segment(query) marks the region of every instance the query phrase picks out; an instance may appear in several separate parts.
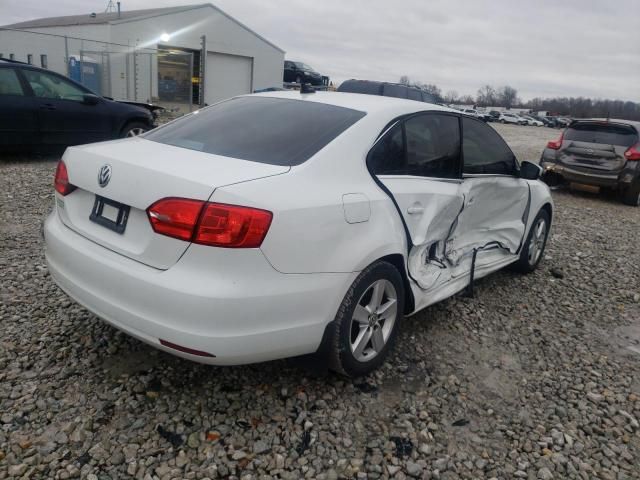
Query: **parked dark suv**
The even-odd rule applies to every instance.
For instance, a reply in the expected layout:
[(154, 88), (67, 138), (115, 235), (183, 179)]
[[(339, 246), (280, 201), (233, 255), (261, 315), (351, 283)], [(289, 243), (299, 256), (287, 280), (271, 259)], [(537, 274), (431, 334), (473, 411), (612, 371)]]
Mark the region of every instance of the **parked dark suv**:
[(49, 147), (63, 147), (136, 135), (153, 128), (154, 120), (152, 110), (98, 96), (85, 87), (59, 74), (27, 64), (0, 59), (0, 149), (4, 150), (13, 149)]
[(417, 88), (401, 84), (375, 81), (350, 79), (343, 82), (337, 89), (338, 92), (356, 93), (394, 97), (407, 99), (436, 104), (437, 100), (433, 95)]
[(309, 66), (301, 62), (289, 61), (288, 60), (284, 62), (284, 74), (283, 78), (284, 82), (297, 83), (299, 84), (304, 83), (309, 83), (318, 86), (323, 84), (323, 79), (322, 75)]
[(604, 188), (614, 189), (620, 192), (624, 203), (636, 206), (640, 206), (640, 122), (621, 120), (596, 120), (574, 120), (563, 132), (558, 140), (549, 142), (542, 155), (541, 164), (544, 170), (544, 178), (548, 183), (569, 182), (583, 184)]

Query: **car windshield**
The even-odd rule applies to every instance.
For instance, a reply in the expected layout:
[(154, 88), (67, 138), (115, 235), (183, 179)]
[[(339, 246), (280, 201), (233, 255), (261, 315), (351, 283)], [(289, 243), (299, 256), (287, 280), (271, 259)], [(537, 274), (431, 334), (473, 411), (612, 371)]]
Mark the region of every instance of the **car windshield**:
[(583, 142), (613, 145), (629, 147), (635, 144), (638, 140), (638, 136), (634, 129), (630, 127), (622, 125), (618, 125), (591, 123), (585, 123), (581, 124), (576, 124), (568, 128), (564, 135), (564, 139)]
[(184, 148), (218, 155), (274, 165), (294, 166), (303, 163), (352, 125), (365, 116), (365, 112), (315, 102), (255, 96), (246, 96), (225, 101), (196, 112), (150, 132), (144, 138), (153, 141)]
[(300, 62), (294, 62), (297, 68), (304, 70), (308, 70), (311, 71), (314, 69), (308, 65), (304, 63)]

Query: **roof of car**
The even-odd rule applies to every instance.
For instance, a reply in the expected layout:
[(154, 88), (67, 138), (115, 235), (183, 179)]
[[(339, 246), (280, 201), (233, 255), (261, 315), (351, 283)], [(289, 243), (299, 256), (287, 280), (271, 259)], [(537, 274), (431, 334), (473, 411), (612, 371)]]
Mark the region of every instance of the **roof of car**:
[(608, 123), (623, 124), (632, 126), (636, 128), (640, 133), (640, 122), (631, 120), (619, 119), (595, 118), (581, 118), (577, 119), (573, 119), (573, 123), (580, 122), (601, 122)]
[(437, 111), (461, 113), (457, 110), (429, 103), (391, 97), (355, 93), (335, 92), (324, 92), (320, 91), (310, 94), (301, 94), (297, 91), (279, 91), (275, 92), (268, 92), (253, 94), (256, 95), (287, 99), (291, 99), (321, 103), (352, 109), (369, 113), (378, 112), (391, 111), (395, 112), (399, 110), (403, 113), (412, 113), (422, 111)]

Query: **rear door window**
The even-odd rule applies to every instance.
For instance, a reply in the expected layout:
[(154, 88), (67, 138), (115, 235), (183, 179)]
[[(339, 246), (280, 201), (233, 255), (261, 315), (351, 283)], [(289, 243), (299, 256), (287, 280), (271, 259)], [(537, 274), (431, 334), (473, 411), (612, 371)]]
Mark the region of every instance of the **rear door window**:
[(402, 125), (397, 124), (379, 140), (371, 151), (368, 158), (368, 165), (371, 172), (376, 175), (402, 175), (406, 174), (406, 159), (404, 145)]
[(146, 139), (170, 145), (228, 157), (275, 165), (292, 166), (302, 164), (364, 116), (365, 112), (309, 101), (262, 97), (239, 97), (209, 107), (156, 129), (145, 135)]
[(407, 159), (407, 174), (411, 175), (444, 178), (460, 178), (460, 137), (458, 117), (453, 115), (433, 114), (423, 114), (408, 119), (405, 123)]
[(463, 137), (462, 142), (463, 160), (464, 164), (463, 169), (464, 174), (490, 174), (513, 175), (516, 171), (516, 161), (513, 153), (506, 143), (495, 130), (484, 123), (475, 119), (463, 117), (462, 122)]
[(422, 101), (422, 93), (420, 90), (414, 89), (408, 89), (408, 99), (412, 100), (421, 101)]
[(623, 125), (610, 125), (591, 123), (577, 124), (567, 128), (564, 134), (564, 140), (568, 140), (601, 144), (629, 147), (638, 142), (638, 135), (631, 127), (627, 127)]

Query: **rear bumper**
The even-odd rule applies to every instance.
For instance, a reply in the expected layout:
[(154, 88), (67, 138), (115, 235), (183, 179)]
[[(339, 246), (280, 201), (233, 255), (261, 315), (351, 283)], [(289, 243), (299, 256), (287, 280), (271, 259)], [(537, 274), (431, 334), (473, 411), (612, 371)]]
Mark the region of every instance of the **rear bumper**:
[[(83, 237), (63, 225), (54, 211), (45, 222), (46, 258), (52, 278), (69, 296), (99, 317), (119, 329), (157, 348), (197, 362), (221, 365), (252, 363), (311, 353), (319, 348), (326, 325), (332, 321), (346, 291), (357, 274), (282, 274), (273, 269), (259, 249), (219, 249), (192, 244), (179, 262), (168, 270), (157, 270), (117, 254)], [(191, 350), (209, 353), (215, 357), (186, 353), (160, 344), (160, 339)]]
[(543, 158), (541, 165), (544, 171), (543, 175), (554, 174), (560, 176), (564, 181), (603, 187), (614, 188), (623, 190), (629, 187), (633, 182), (637, 175), (633, 170), (626, 169), (621, 172), (614, 172), (608, 173), (595, 170), (578, 169), (569, 167), (562, 164), (547, 161)]

